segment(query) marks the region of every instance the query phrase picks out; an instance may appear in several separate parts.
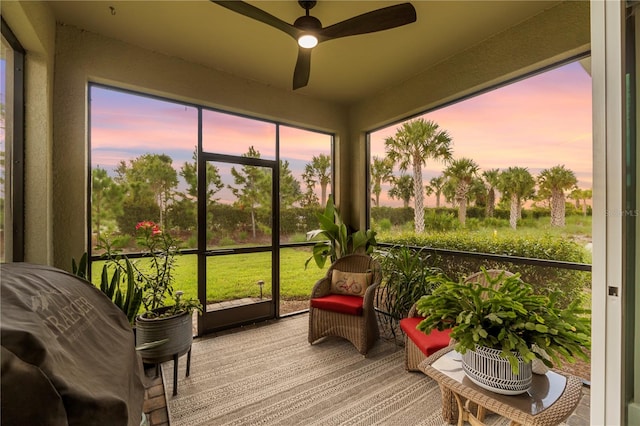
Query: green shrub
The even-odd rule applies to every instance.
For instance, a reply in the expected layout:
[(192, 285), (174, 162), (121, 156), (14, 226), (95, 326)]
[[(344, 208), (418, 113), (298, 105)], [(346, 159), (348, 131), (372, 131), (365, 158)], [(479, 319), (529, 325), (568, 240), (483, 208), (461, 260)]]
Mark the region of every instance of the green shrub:
[(480, 219), (473, 217), (469, 218), (467, 218), (465, 224), (465, 228), (469, 231), (474, 231), (480, 229), (482, 222)]
[(133, 237), (129, 235), (117, 235), (113, 237), (111, 241), (111, 245), (113, 248), (120, 249), (126, 248), (130, 246), (132, 242)]
[(504, 227), (506, 228), (510, 226), (509, 223), (508, 219), (501, 219), (494, 217), (488, 217), (490, 218), (485, 218), (483, 222), (483, 226), (489, 228), (499, 228)]
[(390, 231), (392, 227), (392, 224), (389, 218), (384, 218), (377, 222), (376, 222), (375, 226), (372, 226), (373, 229), (381, 231)]
[(378, 310), (378, 320), (384, 333), (389, 332), (395, 338), (399, 333), (399, 321), (407, 316), (412, 306), (423, 296), (430, 294), (441, 282), (433, 279), (442, 272), (437, 268), (429, 266), (429, 254), (422, 250), (415, 250), (402, 245), (376, 251), (375, 256), (381, 264), (382, 282), (376, 293), (375, 305)]
[(402, 225), (414, 219), (414, 209), (410, 207), (405, 208), (403, 207), (399, 208), (395, 207), (371, 207), (371, 218), (377, 221), (384, 219), (389, 219), (392, 225), (399, 226), (397, 225)]
[(219, 240), (219, 246), (229, 246), (234, 245), (237, 243), (233, 239), (227, 236), (224, 237)]
[[(385, 238), (384, 243), (444, 249), (476, 253), (485, 253), (509, 256), (563, 261), (581, 263), (589, 263), (589, 255), (580, 245), (567, 239), (548, 235), (537, 237), (529, 236), (525, 237), (496, 235), (476, 234), (461, 231), (444, 234), (418, 235), (408, 233)], [(489, 260), (482, 257), (468, 257), (437, 251), (431, 258), (432, 265), (441, 269), (444, 274), (455, 280), (459, 280), (480, 270), (482, 266), (488, 269), (504, 269), (514, 273), (520, 272), (523, 280), (534, 285), (537, 293), (547, 295), (557, 290), (562, 293), (558, 301), (561, 306), (567, 306), (572, 300), (585, 297), (584, 290), (590, 288), (591, 276), (589, 272), (569, 270), (550, 266), (524, 265), (507, 261)]]
[(425, 212), (425, 230), (436, 232), (440, 232), (451, 231), (460, 227), (460, 224), (456, 216), (452, 213), (437, 213), (433, 210)]

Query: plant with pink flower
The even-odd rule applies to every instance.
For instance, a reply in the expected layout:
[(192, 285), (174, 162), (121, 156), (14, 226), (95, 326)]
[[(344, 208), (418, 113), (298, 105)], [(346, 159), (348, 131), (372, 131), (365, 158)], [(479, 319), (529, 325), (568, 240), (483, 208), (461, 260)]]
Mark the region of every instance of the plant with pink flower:
[[(163, 232), (158, 224), (152, 221), (141, 221), (136, 226), (136, 240), (138, 245), (147, 255), (150, 259), (148, 266), (143, 268), (137, 264), (135, 268), (138, 281), (143, 291), (143, 304), (147, 312), (143, 315), (151, 318), (157, 315), (157, 310), (165, 305), (166, 298), (173, 296), (175, 257), (178, 252), (178, 241), (171, 236), (169, 232)], [(201, 304), (196, 300), (184, 300), (180, 298), (183, 292), (177, 292), (181, 294), (174, 298), (176, 303), (167, 309), (162, 311), (164, 316), (175, 314), (185, 310), (191, 312), (195, 309), (201, 311)]]

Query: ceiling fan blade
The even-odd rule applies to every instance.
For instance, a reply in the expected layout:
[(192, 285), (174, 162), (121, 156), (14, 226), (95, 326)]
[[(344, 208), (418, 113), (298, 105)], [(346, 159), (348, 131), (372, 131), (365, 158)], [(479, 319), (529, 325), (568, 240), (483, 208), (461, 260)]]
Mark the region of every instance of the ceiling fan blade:
[(350, 36), (375, 32), (394, 28), (415, 22), (417, 18), (416, 12), (414, 6), (410, 3), (404, 3), (379, 9), (348, 19), (325, 28), (321, 30), (318, 37), (321, 41)]
[(310, 73), (310, 63), (311, 53), (312, 49), (308, 49), (300, 47), (298, 52), (298, 56), (295, 68), (293, 80), (293, 90), (306, 86), (308, 84)]
[(215, 3), (230, 10), (278, 29), (284, 32), (297, 40), (301, 31), (292, 25), (252, 5), (242, 1), (233, 0), (229, 1), (221, 0), (209, 0)]

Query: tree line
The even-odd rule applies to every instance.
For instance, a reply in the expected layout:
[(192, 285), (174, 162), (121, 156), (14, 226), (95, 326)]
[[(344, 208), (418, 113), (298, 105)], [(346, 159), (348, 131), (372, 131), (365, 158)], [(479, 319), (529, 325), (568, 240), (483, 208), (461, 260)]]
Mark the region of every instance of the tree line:
[[(373, 157), (371, 167), (371, 190), (373, 205), (378, 206), (384, 182), (391, 185), (388, 195), (392, 198), (402, 200), (405, 208), (414, 200), (414, 224), (416, 233), (424, 232), (424, 196), (436, 196), (436, 207), (440, 207), (441, 197), (458, 209), (459, 222), (464, 226), (468, 204), (473, 201), (477, 206), (486, 206), (486, 217), (493, 217), (497, 200), (497, 190), (502, 194), (503, 199), (510, 201), (510, 226), (516, 230), (518, 220), (522, 218), (522, 206), (525, 201), (533, 200), (547, 205), (551, 213), (551, 226), (565, 226), (566, 191), (572, 190), (568, 196), (575, 201), (577, 209), (582, 204), (583, 214), (587, 211), (587, 200), (593, 196), (591, 190), (578, 188), (575, 173), (561, 165), (542, 170), (535, 178), (526, 167), (510, 167), (504, 170), (492, 169), (481, 172), (479, 166), (473, 159), (467, 158), (454, 159), (452, 153), (452, 139), (446, 130), (441, 129), (437, 123), (420, 118), (403, 123), (394, 136), (384, 139), (386, 158)], [(423, 184), (422, 168), (430, 160), (443, 162), (445, 167), (441, 175), (431, 179), (427, 185)], [(399, 177), (393, 174), (396, 165), (400, 172)]]
[[(115, 223), (120, 233), (134, 235), (135, 224), (141, 220), (155, 220), (164, 228), (187, 231), (195, 229), (197, 222), (197, 198), (198, 194), (197, 155), (194, 150), (191, 162), (187, 161), (177, 171), (173, 166), (173, 160), (169, 155), (147, 153), (128, 161), (120, 161), (112, 178), (106, 170), (98, 166), (92, 169), (91, 207), (92, 211), (92, 227), (99, 241), (106, 223)], [(234, 195), (233, 206), (238, 209), (248, 211), (251, 219), (251, 231), (255, 239), (257, 232), (257, 213), (259, 209), (271, 208), (272, 183), (271, 170), (262, 167), (247, 165), (231, 168), (232, 183), (225, 184), (218, 168), (210, 163), (206, 164), (206, 199), (209, 224), (214, 206), (222, 204), (220, 192), (226, 188)], [(304, 189), (293, 175), (288, 162), (280, 160), (279, 166), (280, 182), (279, 201), (282, 209), (294, 207), (317, 207), (326, 203), (327, 191), (331, 181), (331, 158), (325, 154), (319, 154), (306, 164), (302, 177)], [(242, 157), (260, 158), (260, 153), (252, 145)], [(186, 190), (179, 191), (179, 175), (186, 184)], [(320, 193), (320, 199), (316, 194), (316, 187)]]
[[(493, 217), (500, 192), (502, 202), (509, 202), (510, 226), (515, 229), (522, 216), (522, 207), (525, 201), (532, 200), (551, 209), (551, 225), (564, 226), (566, 197), (567, 191), (572, 190), (568, 195), (585, 214), (591, 190), (576, 188), (577, 180), (574, 172), (560, 165), (543, 170), (536, 178), (524, 167), (514, 166), (503, 170), (495, 169), (481, 171), (479, 165), (471, 158), (453, 158), (452, 149), (453, 141), (447, 131), (440, 128), (437, 123), (420, 118), (406, 122), (390, 137), (384, 140), (386, 155), (383, 159), (374, 155), (370, 167), (372, 205), (379, 207), (383, 184), (390, 183), (389, 196), (402, 201), (406, 209), (413, 199), (414, 228), (416, 233), (424, 232), (424, 197), (433, 195), (439, 208), (442, 199), (458, 209), (458, 220), (464, 225), (470, 203), (484, 207), (486, 217)], [(174, 168), (172, 158), (165, 154), (146, 153), (128, 161), (120, 161), (112, 178), (105, 169), (98, 166), (92, 170), (92, 228), (99, 240), (105, 224), (114, 225), (121, 234), (134, 235), (135, 224), (141, 220), (155, 220), (161, 227), (181, 231), (193, 231), (197, 223), (197, 155), (195, 150), (191, 161), (187, 161), (178, 169)], [(249, 165), (231, 167), (232, 183), (224, 183), (219, 169), (211, 163), (206, 164), (206, 182), (207, 224), (212, 223), (213, 208), (222, 204), (221, 191), (226, 188), (234, 196), (232, 207), (248, 212), (251, 232), (254, 238), (258, 232), (258, 212), (271, 210), (271, 171), (267, 168)], [(279, 160), (280, 189), (278, 198), (282, 210), (298, 207), (317, 207), (325, 205), (331, 181), (331, 159), (329, 155), (319, 154), (306, 164), (300, 182), (294, 177), (288, 161)], [(422, 169), (429, 160), (441, 162), (445, 166), (441, 174), (424, 183)], [(243, 157), (260, 158), (260, 152), (251, 146)], [(186, 184), (186, 188), (179, 190), (179, 176)], [(393, 174), (397, 166), (400, 175)]]

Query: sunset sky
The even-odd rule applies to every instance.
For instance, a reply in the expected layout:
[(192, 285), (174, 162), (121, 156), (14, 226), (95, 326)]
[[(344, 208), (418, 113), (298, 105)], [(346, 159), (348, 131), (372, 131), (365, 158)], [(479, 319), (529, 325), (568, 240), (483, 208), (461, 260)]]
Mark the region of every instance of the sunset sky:
[[(527, 167), (535, 178), (541, 170), (558, 165), (564, 165), (575, 173), (578, 180), (578, 186), (584, 189), (592, 188), (591, 80), (591, 76), (576, 62), (423, 115), (426, 120), (434, 120), (442, 129), (447, 130), (452, 140), (454, 158), (468, 157), (474, 160), (480, 167), (481, 171), (493, 168), (505, 169), (512, 166)], [(396, 126), (373, 133), (371, 137), (372, 155), (385, 156), (384, 139), (395, 134)], [(445, 166), (431, 160), (423, 170), (425, 185), (430, 178), (440, 175)]]
[[(468, 157), (474, 160), (482, 170), (515, 166), (527, 167), (535, 177), (542, 169), (562, 164), (575, 172), (581, 188), (591, 188), (592, 176), (591, 107), (591, 79), (587, 72), (576, 62), (426, 114), (425, 119), (434, 121), (451, 136), (454, 158)], [(165, 153), (173, 158), (175, 168), (179, 169), (185, 161), (190, 161), (197, 142), (197, 110), (189, 106), (93, 87), (91, 93), (91, 158), (93, 167), (99, 166), (111, 171), (121, 159), (131, 159), (148, 152)], [(205, 110), (203, 121), (204, 147), (207, 151), (241, 155), (252, 145), (260, 151), (262, 158), (275, 159), (275, 128), (273, 124)], [(311, 156), (330, 152), (330, 136), (288, 127), (280, 126), (281, 159), (289, 160), (295, 175), (298, 179)], [(395, 125), (371, 134), (371, 155), (384, 156), (384, 139), (395, 134)], [(424, 169), (424, 182), (441, 173), (445, 165), (430, 160)], [(388, 200), (386, 187), (381, 197), (381, 205), (399, 205), (400, 201)]]

